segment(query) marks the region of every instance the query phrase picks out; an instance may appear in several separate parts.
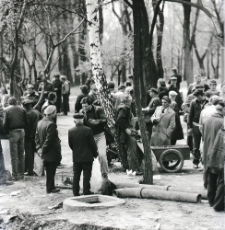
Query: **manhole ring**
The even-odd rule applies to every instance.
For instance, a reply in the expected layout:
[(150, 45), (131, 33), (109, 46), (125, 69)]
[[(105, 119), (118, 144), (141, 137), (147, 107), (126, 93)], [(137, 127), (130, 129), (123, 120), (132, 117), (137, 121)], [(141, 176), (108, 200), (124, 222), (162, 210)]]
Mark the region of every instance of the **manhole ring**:
[(125, 200), (114, 197), (102, 195), (89, 195), (87, 196), (83, 196), (67, 198), (63, 203), (63, 209), (66, 211), (73, 211), (79, 209), (97, 209), (113, 207), (124, 204), (125, 202)]

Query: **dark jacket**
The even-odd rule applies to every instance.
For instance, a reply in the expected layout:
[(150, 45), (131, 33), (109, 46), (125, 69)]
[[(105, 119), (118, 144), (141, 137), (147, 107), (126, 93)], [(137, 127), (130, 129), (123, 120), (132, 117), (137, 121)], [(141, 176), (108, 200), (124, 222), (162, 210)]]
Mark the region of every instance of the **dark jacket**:
[(27, 123), (25, 129), (25, 136), (26, 138), (30, 138), (34, 139), (35, 137), (36, 130), (38, 122), (43, 118), (43, 117), (40, 112), (34, 109), (33, 109), (29, 111), (26, 111), (27, 117)]
[[(96, 135), (101, 133), (104, 132), (104, 128), (107, 123), (106, 117), (102, 108), (98, 106), (92, 106), (92, 109), (84, 114), (84, 125), (92, 129), (93, 135)], [(98, 124), (93, 124), (88, 120), (90, 119), (94, 119)]]
[(168, 96), (168, 88), (167, 87), (163, 87), (161, 86), (157, 88), (158, 92), (158, 95), (160, 99), (161, 100), (163, 96)]
[(117, 110), (116, 119), (115, 127), (116, 125), (116, 130), (119, 140), (120, 143), (125, 143), (127, 135), (125, 131), (126, 129), (130, 127), (130, 122), (132, 118), (132, 116), (131, 109), (124, 104), (122, 103), (118, 106)]
[(17, 106), (10, 106), (5, 109), (5, 114), (3, 123), (5, 131), (8, 132), (15, 129), (25, 129), (27, 122), (27, 117), (25, 109), (22, 108), (22, 107), (15, 105)]
[(80, 102), (81, 102), (81, 101), (84, 97), (88, 97), (89, 96), (84, 94), (82, 93), (78, 95), (75, 103), (75, 113), (79, 113), (79, 112), (82, 108), (82, 106)]
[(35, 137), (36, 147), (37, 149), (42, 148), (42, 154), (43, 159), (47, 162), (60, 162), (62, 157), (61, 156), (61, 149), (60, 140), (58, 136), (57, 126), (56, 125), (53, 121), (46, 117), (45, 117), (40, 121), (38, 123)]
[(193, 126), (193, 122), (198, 123), (199, 123), (200, 116), (201, 112), (204, 107), (204, 102), (200, 101), (196, 98), (192, 100), (190, 106), (190, 111), (188, 119), (188, 128), (192, 128)]
[(61, 95), (62, 85), (62, 81), (61, 83), (60, 79), (54, 79), (52, 82), (54, 90), (55, 93), (56, 91), (57, 95)]
[(224, 171), (225, 154), (225, 150), (224, 135), (225, 130), (221, 129), (218, 132), (214, 142), (214, 144), (210, 153), (208, 157), (208, 167), (211, 172), (216, 174)]
[(171, 140), (180, 140), (184, 139), (183, 131), (181, 123), (179, 114), (179, 110), (176, 102), (172, 102), (170, 106), (171, 110), (172, 108), (175, 113), (175, 121), (176, 125), (174, 131), (172, 133)]
[(69, 145), (73, 152), (73, 162), (90, 162), (94, 160), (92, 159), (98, 157), (98, 152), (96, 144), (94, 139), (93, 134), (91, 129), (82, 125), (76, 125), (76, 126), (68, 131), (68, 141)]

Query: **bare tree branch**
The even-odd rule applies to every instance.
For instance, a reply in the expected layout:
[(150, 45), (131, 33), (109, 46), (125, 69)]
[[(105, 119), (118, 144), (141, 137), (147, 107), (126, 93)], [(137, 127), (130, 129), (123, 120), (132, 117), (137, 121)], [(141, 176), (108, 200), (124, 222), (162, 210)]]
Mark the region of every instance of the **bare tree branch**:
[(219, 37), (223, 36), (222, 31), (221, 32), (220, 28), (218, 28), (216, 20), (216, 17), (212, 14), (211, 14), (209, 10), (202, 5), (202, 1), (201, 4), (191, 3), (193, 2), (188, 2), (181, 0), (162, 0), (165, 1), (170, 2), (174, 2), (188, 5), (198, 8), (204, 12), (211, 20), (217, 32), (218, 36), (221, 36)]

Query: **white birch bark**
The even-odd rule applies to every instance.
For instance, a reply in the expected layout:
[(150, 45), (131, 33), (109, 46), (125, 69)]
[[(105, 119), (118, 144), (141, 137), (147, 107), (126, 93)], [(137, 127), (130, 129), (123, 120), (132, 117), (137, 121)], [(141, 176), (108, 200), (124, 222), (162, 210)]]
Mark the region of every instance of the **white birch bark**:
[(88, 22), (87, 23), (87, 27), (89, 38), (90, 54), (90, 58), (92, 70), (92, 76), (95, 82), (96, 86), (98, 90), (98, 96), (107, 118), (108, 125), (113, 132), (114, 134), (114, 110), (113, 105), (111, 99), (111, 95), (109, 91), (107, 83), (106, 78), (103, 73), (100, 44), (99, 31), (99, 23), (98, 8), (99, 8), (98, 4), (98, 0), (86, 0), (87, 18)]

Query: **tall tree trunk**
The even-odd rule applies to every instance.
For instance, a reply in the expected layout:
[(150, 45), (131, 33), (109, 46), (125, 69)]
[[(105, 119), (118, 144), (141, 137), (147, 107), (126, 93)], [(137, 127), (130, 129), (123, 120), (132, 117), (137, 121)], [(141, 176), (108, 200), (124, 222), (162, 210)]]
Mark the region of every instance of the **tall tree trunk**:
[[(186, 81), (187, 79), (187, 83), (188, 85), (193, 82), (193, 63), (192, 46), (190, 36), (190, 22), (191, 6), (189, 5), (183, 4), (184, 15), (183, 32), (183, 48), (184, 52), (183, 53), (184, 57), (184, 61), (183, 76)], [(191, 0), (184, 0), (187, 2), (191, 2)]]
[(144, 181), (142, 181), (146, 184), (153, 184), (152, 163), (151, 157), (151, 153), (148, 136), (146, 130), (146, 126), (144, 121), (144, 117), (142, 113), (141, 102), (140, 90), (141, 90), (140, 80), (140, 76), (143, 74), (142, 70), (142, 66), (143, 58), (142, 60), (143, 51), (142, 36), (141, 29), (143, 25), (142, 24), (141, 17), (142, 11), (139, 0), (133, 0), (133, 7), (134, 29), (134, 91), (136, 106), (137, 113), (141, 132), (144, 149), (145, 167), (144, 177)]
[(107, 123), (113, 134), (114, 132), (115, 134), (115, 113), (113, 105), (111, 98), (111, 96), (107, 83), (105, 75), (103, 74), (103, 70), (101, 56), (100, 44), (99, 33), (98, 34), (99, 28), (98, 11), (96, 7), (98, 7), (97, 2), (97, 0), (93, 1), (94, 0), (86, 0), (86, 2), (87, 18), (89, 22), (87, 28), (89, 37), (90, 53), (90, 58), (92, 69), (92, 75), (98, 90), (98, 96), (100, 100), (106, 116), (107, 118)]
[[(103, 10), (101, 4), (99, 7), (99, 31), (100, 43), (102, 46), (103, 35), (104, 29), (104, 25)], [(102, 3), (101, 2), (101, 0), (98, 0), (98, 4)]]
[[(79, 34), (79, 42), (78, 49), (79, 57), (79, 61), (83, 62), (87, 61), (85, 48), (87, 31), (87, 23), (85, 20), (81, 27), (82, 33)], [(85, 1), (81, 0), (79, 0), (79, 8), (83, 10), (83, 12), (86, 12), (87, 9), (86, 8)], [(80, 86), (81, 85), (86, 82), (87, 75), (86, 73), (82, 73), (81, 76), (82, 82), (80, 82)]]
[[(159, 8), (158, 18), (158, 22), (156, 27), (157, 31), (157, 39), (156, 56), (156, 61), (158, 72), (158, 77), (163, 79), (164, 75), (162, 60), (162, 46), (163, 38), (164, 20), (164, 16), (163, 12), (164, 10), (164, 6), (165, 2), (164, 1), (163, 5), (160, 10)], [(154, 0), (152, 2), (154, 10), (156, 10), (155, 9), (157, 2), (158, 1)]]

